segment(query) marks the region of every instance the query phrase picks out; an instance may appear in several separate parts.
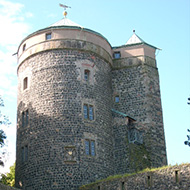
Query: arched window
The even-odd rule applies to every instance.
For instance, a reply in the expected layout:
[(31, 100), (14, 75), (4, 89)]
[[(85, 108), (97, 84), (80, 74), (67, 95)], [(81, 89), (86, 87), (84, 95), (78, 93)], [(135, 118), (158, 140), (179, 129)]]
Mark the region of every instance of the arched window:
[(26, 44), (24, 44), (23, 46), (23, 50), (24, 52), (26, 48)]
[(23, 81), (23, 90), (27, 89), (28, 87), (28, 77), (25, 77)]

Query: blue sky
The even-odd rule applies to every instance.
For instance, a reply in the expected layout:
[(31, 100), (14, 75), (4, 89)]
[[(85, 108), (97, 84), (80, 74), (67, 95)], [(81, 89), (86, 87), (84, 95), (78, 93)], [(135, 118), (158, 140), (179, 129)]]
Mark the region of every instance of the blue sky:
[(72, 7), (68, 12), (68, 18), (84, 27), (97, 31), (106, 37), (113, 47), (125, 44), (132, 34), (133, 29), (136, 29), (136, 34), (148, 43), (162, 49), (163, 50), (157, 52), (156, 58), (159, 72), (165, 132), (168, 158), (168, 163), (172, 165), (190, 161), (190, 147), (184, 145), (184, 142), (187, 138), (187, 128), (190, 128), (190, 105), (187, 105), (187, 98), (190, 97), (190, 0), (98, 0), (94, 1), (88, 0), (26, 0), (0, 0), (0, 92), (5, 102), (5, 108), (2, 110), (4, 114), (8, 115), (12, 123), (8, 129), (2, 126), (6, 132), (8, 137), (7, 148), (9, 155), (4, 169), (0, 168), (2, 171), (6, 171), (15, 159), (16, 123), (16, 100), (17, 78), (16, 74), (17, 64), (17, 58), (11, 55), (16, 52), (19, 45), (22, 39), (31, 33), (39, 29), (49, 26), (62, 18), (63, 9), (59, 7), (59, 3), (66, 4)]

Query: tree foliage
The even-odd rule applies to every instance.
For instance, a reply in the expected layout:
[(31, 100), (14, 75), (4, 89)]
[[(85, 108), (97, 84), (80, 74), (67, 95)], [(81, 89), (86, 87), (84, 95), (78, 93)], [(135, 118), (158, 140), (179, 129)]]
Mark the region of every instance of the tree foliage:
[[(184, 144), (190, 146), (190, 135), (187, 135), (188, 140), (184, 142)], [(190, 131), (189, 129), (188, 129), (187, 130), (189, 133)]]
[(6, 185), (14, 187), (15, 185), (15, 162), (14, 165), (10, 167), (10, 172), (5, 174), (1, 174), (1, 178), (0, 182)]

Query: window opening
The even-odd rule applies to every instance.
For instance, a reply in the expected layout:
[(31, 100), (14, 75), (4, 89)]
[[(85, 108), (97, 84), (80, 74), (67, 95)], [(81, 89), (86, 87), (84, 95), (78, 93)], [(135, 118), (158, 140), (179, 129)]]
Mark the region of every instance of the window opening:
[(121, 57), (121, 53), (119, 52), (114, 52), (113, 56), (115, 59), (119, 59)]
[(47, 33), (46, 36), (46, 40), (50, 40), (52, 37), (51, 33)]
[(89, 119), (92, 120), (94, 119), (93, 108), (93, 106), (91, 104), (89, 107)]
[(149, 188), (151, 185), (151, 177), (149, 176), (147, 176), (147, 184)]
[(123, 181), (121, 185), (121, 190), (125, 190), (125, 186), (123, 185), (125, 185)]
[(115, 96), (115, 103), (119, 103), (119, 96), (117, 96), (119, 95)]
[(26, 127), (28, 124), (28, 113), (29, 115), (28, 110), (26, 110), (25, 115), (25, 123)]
[(84, 118), (87, 119), (88, 119), (88, 105), (84, 104), (83, 108), (84, 114)]
[(85, 140), (85, 149), (86, 155), (90, 155), (90, 141), (89, 140)]
[(24, 52), (26, 48), (26, 44), (24, 44), (23, 46), (23, 50)]
[(179, 175), (178, 171), (175, 171), (175, 182), (178, 183), (179, 183)]
[(22, 127), (26, 126), (25, 125), (25, 112), (22, 112)]
[(95, 156), (95, 141), (91, 141), (91, 150), (90, 148), (91, 152), (91, 155), (94, 156)]
[(26, 162), (28, 159), (28, 145), (27, 145), (23, 147), (22, 148), (22, 162)]
[(84, 69), (84, 79), (85, 81), (89, 81), (90, 77), (90, 71), (86, 69), (85, 71)]
[(84, 119), (94, 120), (94, 109), (93, 105), (84, 104), (83, 107)]
[(94, 140), (90, 140), (86, 139), (85, 142), (85, 151), (86, 155), (95, 156), (95, 141)]
[(28, 87), (28, 77), (25, 77), (23, 83), (23, 90), (27, 89)]
[(28, 126), (29, 122), (29, 111), (27, 110), (25, 111), (23, 111), (22, 114), (22, 127), (24, 127)]

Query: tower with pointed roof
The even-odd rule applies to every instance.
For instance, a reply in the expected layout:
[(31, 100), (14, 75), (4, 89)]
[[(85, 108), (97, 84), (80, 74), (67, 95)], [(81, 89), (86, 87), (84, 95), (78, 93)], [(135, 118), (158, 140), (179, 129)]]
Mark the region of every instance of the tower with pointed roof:
[(165, 142), (162, 115), (158, 72), (155, 57), (155, 52), (157, 48), (146, 43), (134, 33), (125, 45), (117, 47), (112, 47), (105, 37), (94, 31), (84, 28), (65, 17), (65, 18), (48, 27), (31, 34), (22, 41), (18, 49), (18, 80), (17, 143), (16, 166), (16, 187), (23, 189), (42, 189), (51, 190), (55, 189), (76, 190), (82, 185), (113, 175), (134, 172), (149, 167), (157, 167), (167, 164)]

